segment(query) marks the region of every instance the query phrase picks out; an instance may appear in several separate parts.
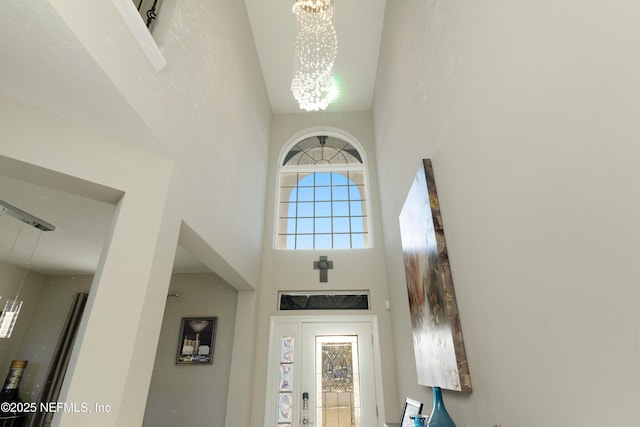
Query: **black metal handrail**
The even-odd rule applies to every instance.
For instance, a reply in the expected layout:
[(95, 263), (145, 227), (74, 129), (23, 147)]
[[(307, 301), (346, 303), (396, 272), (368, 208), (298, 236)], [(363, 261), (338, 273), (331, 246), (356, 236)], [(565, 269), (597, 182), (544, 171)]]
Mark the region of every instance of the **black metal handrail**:
[[(149, 28), (152, 23), (157, 17), (157, 11), (159, 0), (154, 0), (153, 4), (149, 10), (147, 10), (146, 15), (147, 18), (146, 23), (147, 28)], [(138, 3), (137, 10), (140, 12), (144, 0), (140, 0), (139, 5)]]

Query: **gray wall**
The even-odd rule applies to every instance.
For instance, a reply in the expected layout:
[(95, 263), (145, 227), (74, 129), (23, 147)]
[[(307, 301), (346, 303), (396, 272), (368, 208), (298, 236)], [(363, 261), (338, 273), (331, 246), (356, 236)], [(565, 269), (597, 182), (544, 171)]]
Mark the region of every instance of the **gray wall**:
[[(170, 293), (179, 292), (180, 297), (168, 297), (152, 376), (143, 425), (151, 427), (196, 426), (224, 427), (231, 361), (238, 292), (217, 276), (213, 274), (180, 274), (171, 276)], [(175, 364), (181, 317), (204, 317), (218, 316), (215, 343), (213, 365), (192, 366)]]

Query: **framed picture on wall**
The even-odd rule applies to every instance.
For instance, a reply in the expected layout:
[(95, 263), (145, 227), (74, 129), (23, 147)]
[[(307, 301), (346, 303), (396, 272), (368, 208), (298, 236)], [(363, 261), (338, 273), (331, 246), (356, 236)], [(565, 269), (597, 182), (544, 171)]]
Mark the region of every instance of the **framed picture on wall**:
[(187, 365), (193, 365), (212, 364), (214, 351), (215, 337), (217, 322), (217, 317), (189, 317), (181, 319), (180, 335), (176, 360), (176, 364)]

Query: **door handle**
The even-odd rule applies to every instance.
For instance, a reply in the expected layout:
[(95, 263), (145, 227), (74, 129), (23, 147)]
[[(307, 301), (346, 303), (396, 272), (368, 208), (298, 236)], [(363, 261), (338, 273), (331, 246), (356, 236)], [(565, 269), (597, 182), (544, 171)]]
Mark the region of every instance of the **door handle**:
[[(309, 393), (307, 392), (303, 392), (302, 395), (302, 409), (304, 413), (308, 413), (309, 411)], [(307, 426), (311, 424), (310, 420), (308, 415), (304, 415), (302, 418), (302, 424), (303, 426)]]

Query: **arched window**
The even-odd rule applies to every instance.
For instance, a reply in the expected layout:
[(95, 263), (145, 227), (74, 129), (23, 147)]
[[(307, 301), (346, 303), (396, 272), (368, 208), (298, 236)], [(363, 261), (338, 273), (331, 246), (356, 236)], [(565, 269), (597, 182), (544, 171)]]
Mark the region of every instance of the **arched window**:
[(351, 144), (333, 136), (320, 135), (306, 138), (296, 144), (285, 154), (280, 167), (280, 186), (276, 232), (276, 249), (349, 249), (370, 247), (368, 204), (366, 169), (361, 153)]

